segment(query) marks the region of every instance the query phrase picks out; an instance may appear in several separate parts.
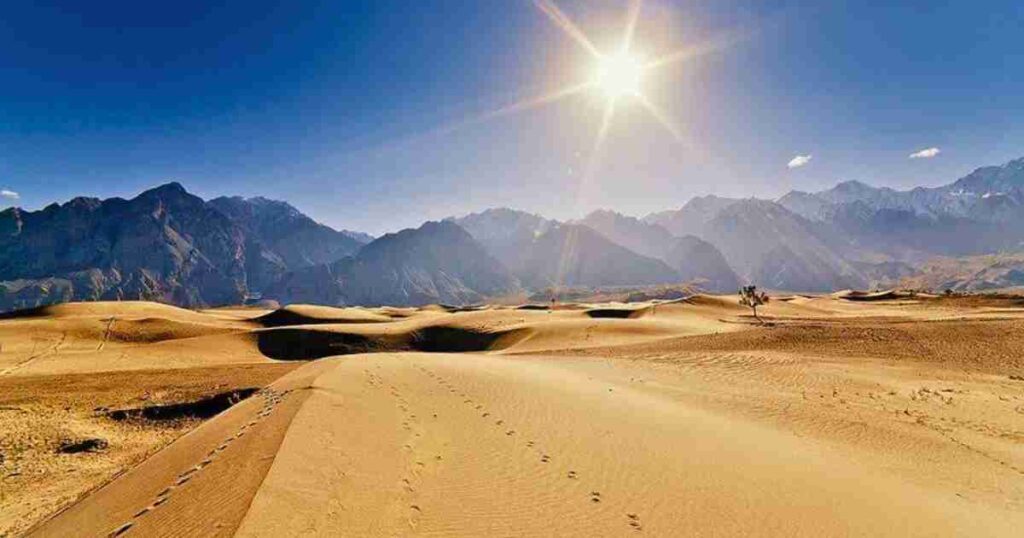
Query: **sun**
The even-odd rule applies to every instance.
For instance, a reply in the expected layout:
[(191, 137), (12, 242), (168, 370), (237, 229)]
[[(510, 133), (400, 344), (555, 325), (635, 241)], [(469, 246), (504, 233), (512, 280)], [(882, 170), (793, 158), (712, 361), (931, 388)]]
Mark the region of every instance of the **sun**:
[(459, 125), (467, 125), (522, 112), (549, 104), (587, 92), (595, 92), (605, 97), (601, 121), (590, 160), (594, 162), (616, 112), (616, 105), (627, 99), (644, 109), (678, 141), (683, 142), (684, 136), (673, 120), (645, 94), (654, 72), (662, 67), (696, 57), (719, 49), (735, 41), (735, 37), (685, 47), (650, 58), (640, 56), (633, 51), (643, 0), (628, 0), (624, 31), (616, 49), (604, 51), (598, 49), (587, 34), (579, 27), (555, 4), (555, 0), (531, 0), (537, 9), (587, 52), (592, 59), (590, 77), (575, 84), (523, 99), (498, 109), (487, 112)]
[(636, 57), (624, 52), (611, 56), (603, 56), (599, 58), (593, 83), (595, 87), (603, 93), (608, 99), (613, 100), (627, 96), (639, 96), (641, 92), (641, 87), (643, 67)]

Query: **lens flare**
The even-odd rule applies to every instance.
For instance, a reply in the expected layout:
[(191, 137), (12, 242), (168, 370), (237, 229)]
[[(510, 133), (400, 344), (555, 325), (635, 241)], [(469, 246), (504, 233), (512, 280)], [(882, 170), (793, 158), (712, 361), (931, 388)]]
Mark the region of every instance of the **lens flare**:
[(616, 99), (626, 96), (640, 96), (643, 66), (637, 59), (626, 52), (611, 56), (603, 57), (599, 60), (593, 84), (610, 99)]

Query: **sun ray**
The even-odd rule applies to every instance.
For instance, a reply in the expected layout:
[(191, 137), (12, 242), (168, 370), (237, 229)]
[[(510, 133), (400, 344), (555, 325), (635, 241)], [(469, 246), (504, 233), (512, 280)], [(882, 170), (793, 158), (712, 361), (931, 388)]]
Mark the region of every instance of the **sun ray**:
[(581, 93), (592, 87), (592, 81), (579, 84), (559, 89), (546, 94), (526, 98), (498, 109), (494, 110), (438, 128), (432, 132), (443, 134), (448, 134), (464, 128), (473, 126), (502, 117), (511, 115), (547, 105), (573, 96)]
[(659, 108), (644, 95), (638, 95), (637, 99), (662, 126), (671, 133), (674, 138), (679, 142), (683, 142), (684, 138), (682, 132), (675, 126), (666, 113)]
[(625, 33), (620, 48), (620, 54), (626, 54), (631, 50), (636, 27), (639, 19), (639, 15), (642, 7), (642, 0), (631, 0), (627, 18), (627, 23)]
[(539, 9), (568, 35), (576, 41), (595, 57), (601, 57), (601, 54), (582, 30), (550, 0), (533, 0), (534, 5)]
[(660, 56), (650, 61), (642, 66), (646, 70), (655, 69), (670, 64), (692, 59), (727, 48), (750, 38), (750, 33), (732, 32), (710, 41), (687, 47), (682, 48)]
[(587, 82), (567, 87), (542, 95), (527, 98), (493, 111), (481, 115), (474, 121), (484, 121), (495, 118), (528, 110), (549, 104), (572, 96), (580, 93), (586, 90), (592, 86), (592, 82)]
[[(616, 105), (616, 98), (610, 98), (607, 102), (602, 117), (601, 123), (586, 165), (576, 187), (575, 206), (572, 211), (577, 214), (582, 207), (586, 191), (597, 170), (600, 161), (603, 144), (609, 130)], [(567, 231), (561, 250), (555, 277), (555, 288), (564, 288), (568, 271), (576, 254), (577, 240), (575, 228)]]
[(609, 99), (604, 112), (601, 125), (597, 136), (593, 150), (594, 156), (598, 153), (610, 127), (612, 118), (614, 114), (616, 103), (616, 99)]

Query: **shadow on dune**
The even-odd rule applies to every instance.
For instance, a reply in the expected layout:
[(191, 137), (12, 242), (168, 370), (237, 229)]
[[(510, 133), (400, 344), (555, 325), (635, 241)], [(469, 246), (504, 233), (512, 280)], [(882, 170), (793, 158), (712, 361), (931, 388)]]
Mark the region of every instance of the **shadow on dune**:
[(23, 319), (45, 317), (50, 316), (51, 306), (47, 305), (48, 306), (42, 306), (16, 310), (0, 313), (0, 320)]
[(651, 313), (652, 309), (649, 306), (644, 308), (596, 308), (585, 311), (584, 314), (591, 318), (632, 319), (639, 318)]
[(517, 341), (516, 331), (493, 332), (446, 326), (432, 326), (408, 331), (385, 334), (363, 334), (310, 327), (298, 327), (263, 330), (255, 333), (259, 351), (267, 357), (278, 360), (311, 360), (330, 356), (367, 353), (411, 351), (449, 353), (481, 352), (501, 349)]
[(258, 350), (264, 355), (275, 360), (311, 360), (329, 356), (350, 354), (409, 350), (405, 335), (366, 335), (309, 328), (282, 328), (256, 332)]
[(259, 317), (254, 320), (264, 327), (277, 327), (301, 325), (326, 324), (349, 323), (385, 323), (393, 320), (388, 317), (367, 315), (363, 316), (349, 315), (339, 315), (335, 317), (317, 317), (287, 308), (283, 308)]
[(184, 419), (208, 419), (226, 410), (236, 404), (248, 398), (257, 392), (258, 388), (244, 388), (228, 392), (218, 394), (195, 401), (171, 404), (149, 406), (137, 408), (116, 410), (108, 412), (107, 416), (116, 421), (135, 421), (139, 422), (152, 421), (172, 421)]

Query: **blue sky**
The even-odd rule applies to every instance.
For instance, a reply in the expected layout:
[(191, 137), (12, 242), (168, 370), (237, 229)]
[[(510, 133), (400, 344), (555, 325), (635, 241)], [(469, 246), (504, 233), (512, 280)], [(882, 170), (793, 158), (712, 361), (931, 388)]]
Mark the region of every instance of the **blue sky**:
[[(175, 3), (35, 1), (5, 7), (0, 32), (0, 204), (37, 208), (76, 196), (126, 196), (173, 179), (205, 198), (228, 193), (284, 199), (329, 225), (380, 233), (455, 214), (504, 204), (565, 219), (602, 206), (637, 215), (679, 206), (696, 194), (778, 196), (791, 189), (815, 190), (849, 179), (900, 188), (947, 183), (975, 168), (1024, 156), (1024, 5), (1018, 1), (901, 2), (644, 1), (635, 38), (636, 48), (646, 57), (709, 43), (726, 43), (704, 55), (660, 68), (644, 77), (644, 92), (685, 136), (680, 143), (637, 103), (621, 102), (595, 162), (590, 161), (605, 102), (592, 91), (540, 108), (482, 121), (468, 121), (510, 104), (590, 77), (591, 57), (528, 0), (377, 2), (228, 0), (220, 2), (183, 0)], [(561, 1), (556, 4), (603, 50), (619, 42), (628, 1)], [(936, 146), (935, 157), (911, 159), (909, 154)], [(798, 156), (811, 156), (804, 166), (786, 165)]]

